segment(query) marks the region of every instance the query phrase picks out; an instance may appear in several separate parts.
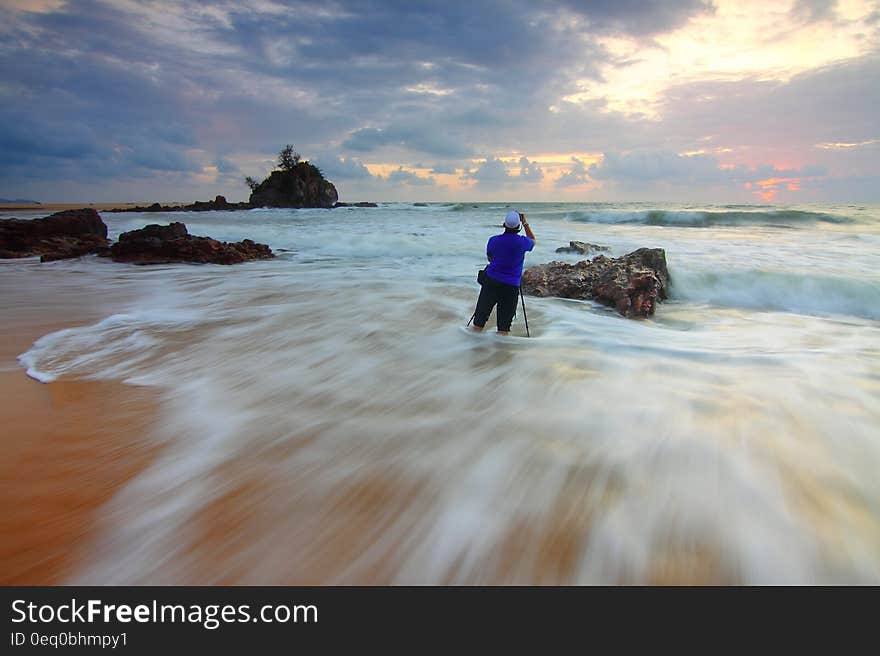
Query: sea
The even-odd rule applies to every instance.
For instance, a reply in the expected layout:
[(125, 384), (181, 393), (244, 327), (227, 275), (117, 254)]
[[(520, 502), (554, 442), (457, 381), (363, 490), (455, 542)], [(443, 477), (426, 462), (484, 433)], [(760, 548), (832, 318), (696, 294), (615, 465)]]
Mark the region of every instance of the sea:
[[(21, 373), (40, 381), (95, 379), (153, 388), (160, 402), (151, 436), (160, 454), (101, 509), (105, 520), (72, 584), (250, 583), (405, 584), (880, 584), (880, 206), (693, 205), (661, 203), (384, 203), (375, 208), (285, 209), (190, 213), (102, 213), (112, 238), (149, 223), (185, 222), (191, 233), (228, 241), (248, 238), (271, 245), (277, 258), (238, 265), (127, 265), (92, 256), (60, 262), (6, 261), (0, 268), (0, 285), (15, 285), (26, 298), (49, 288), (100, 304), (99, 320), (45, 334), (17, 358)], [(538, 240), (525, 265), (584, 259), (554, 252), (572, 239), (607, 246), (614, 257), (642, 247), (664, 248), (671, 279), (670, 298), (647, 320), (629, 320), (595, 302), (524, 296), (509, 337), (494, 333), (494, 314), (482, 335), (466, 329), (478, 296), (477, 273), (485, 264), (485, 244), (511, 208), (525, 213)]]

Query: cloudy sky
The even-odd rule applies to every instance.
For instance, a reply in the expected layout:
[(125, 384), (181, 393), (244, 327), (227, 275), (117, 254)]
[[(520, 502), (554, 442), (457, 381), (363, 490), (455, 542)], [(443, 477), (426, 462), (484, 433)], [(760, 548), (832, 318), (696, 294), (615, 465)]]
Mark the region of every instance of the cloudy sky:
[(263, 179), (281, 146), (289, 142), (337, 184), (341, 200), (685, 200), (699, 202), (880, 202), (880, 0), (542, 0), (342, 1), (0, 0), (0, 198), (28, 197), (47, 202), (193, 201), (223, 193), (230, 200), (246, 200), (245, 175)]

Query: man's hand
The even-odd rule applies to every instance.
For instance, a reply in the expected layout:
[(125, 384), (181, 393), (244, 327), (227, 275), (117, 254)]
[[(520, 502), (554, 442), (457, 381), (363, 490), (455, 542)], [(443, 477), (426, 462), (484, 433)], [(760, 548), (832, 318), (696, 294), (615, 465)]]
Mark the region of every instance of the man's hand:
[(524, 213), (519, 213), (520, 220), (525, 230), (527, 236), (535, 242), (536, 240), (534, 235), (529, 225), (528, 221), (526, 221)]

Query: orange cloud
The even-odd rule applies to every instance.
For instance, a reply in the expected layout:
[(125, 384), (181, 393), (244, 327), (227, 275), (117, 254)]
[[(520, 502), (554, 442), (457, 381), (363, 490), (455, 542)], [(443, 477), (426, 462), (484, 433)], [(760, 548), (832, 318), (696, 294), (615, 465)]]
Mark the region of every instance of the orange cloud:
[[(801, 188), (802, 178), (798, 177), (772, 177), (757, 181), (753, 184), (759, 188), (752, 192), (766, 202), (770, 202), (776, 197), (780, 185), (785, 185), (789, 191), (800, 191)], [(751, 189), (752, 184), (746, 182), (745, 189)]]

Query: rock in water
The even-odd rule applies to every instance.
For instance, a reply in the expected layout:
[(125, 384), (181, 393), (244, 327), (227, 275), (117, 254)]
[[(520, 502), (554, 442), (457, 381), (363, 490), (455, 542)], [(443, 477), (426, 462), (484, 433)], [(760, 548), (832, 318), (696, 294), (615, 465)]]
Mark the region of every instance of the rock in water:
[(255, 259), (265, 259), (275, 257), (268, 245), (253, 242), (248, 239), (236, 243), (221, 242), (208, 237), (190, 235), (185, 225), (179, 221), (165, 226), (154, 224), (148, 225), (141, 229), (123, 233), (119, 236), (119, 241), (111, 246), (110, 253), (114, 261), (138, 264), (158, 264), (182, 262), (226, 264), (234, 264)]
[(40, 255), (42, 261), (50, 261), (81, 256), (90, 253), (99, 252), (107, 248), (107, 227), (93, 207), (59, 212), (47, 217), (28, 220), (12, 219), (0, 220), (0, 258), (16, 258)]
[(604, 251), (608, 251), (609, 247), (578, 241), (570, 241), (568, 247), (559, 247), (554, 251), (558, 253), (569, 253), (588, 254), (591, 250), (599, 252)]
[(319, 170), (308, 162), (299, 162), (290, 170), (277, 170), (272, 172), (269, 177), (255, 187), (248, 202), (255, 207), (310, 208), (332, 208), (339, 198), (335, 186), (323, 177)]
[(618, 258), (610, 258), (603, 255), (573, 264), (555, 262), (531, 267), (523, 272), (521, 285), (524, 293), (539, 296), (554, 296), (578, 299), (591, 299), (615, 307), (620, 314), (628, 318), (651, 316), (656, 308), (656, 303), (668, 297), (669, 278), (664, 249), (642, 248)]

